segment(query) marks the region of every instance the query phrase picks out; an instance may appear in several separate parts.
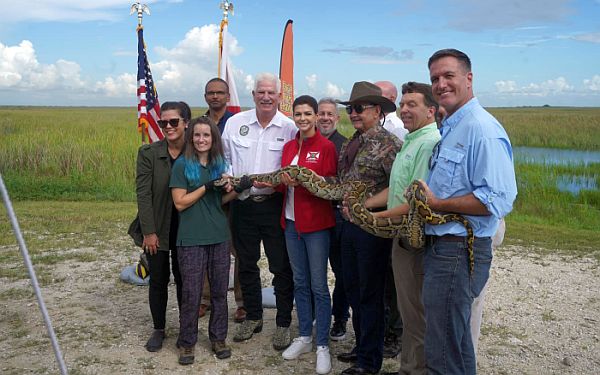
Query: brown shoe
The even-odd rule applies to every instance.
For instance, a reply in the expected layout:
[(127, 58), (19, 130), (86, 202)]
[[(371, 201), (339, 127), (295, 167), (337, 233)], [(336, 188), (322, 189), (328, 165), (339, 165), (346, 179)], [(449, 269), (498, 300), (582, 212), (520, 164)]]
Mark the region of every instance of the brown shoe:
[(219, 341), (217, 342), (213, 342), (212, 345), (212, 349), (218, 359), (225, 359), (230, 357), (231, 355), (231, 350), (226, 344), (224, 341)]
[(205, 316), (207, 311), (210, 310), (210, 306), (209, 306), (205, 304), (201, 304), (198, 312), (199, 318), (201, 318)]
[(233, 316), (233, 319), (235, 323), (241, 323), (244, 321), (245, 321), (247, 313), (244, 307), (238, 307)]
[(179, 347), (179, 358), (178, 360), (179, 364), (184, 365), (189, 365), (194, 363), (195, 358), (194, 354), (195, 350), (195, 347)]

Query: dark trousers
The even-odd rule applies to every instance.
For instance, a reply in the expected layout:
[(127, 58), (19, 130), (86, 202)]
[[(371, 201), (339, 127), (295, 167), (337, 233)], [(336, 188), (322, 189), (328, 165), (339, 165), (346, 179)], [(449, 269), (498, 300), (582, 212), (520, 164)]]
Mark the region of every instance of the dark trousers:
[(400, 314), (398, 308), (397, 296), (393, 271), (390, 257), (390, 261), (388, 266), (384, 296), (385, 316), (385, 335), (386, 337), (391, 334), (395, 335), (397, 338), (401, 338), (403, 330), (403, 322)]
[(330, 244), (329, 261), (333, 272), (335, 276), (335, 284), (332, 296), (332, 314), (334, 318), (334, 321), (341, 321), (346, 322), (349, 317), (349, 307), (344, 288), (342, 265), (341, 244), (342, 225), (344, 221), (340, 213), (339, 209), (335, 209), (336, 226), (330, 229)]
[(262, 240), (268, 262), (270, 272), (274, 275), (272, 283), (275, 291), (277, 312), (276, 317), (276, 325), (282, 327), (289, 327), (291, 322), (291, 315), (293, 307), (293, 277), (286, 247), (284, 234), (280, 224), (280, 217), (283, 203), (281, 194), (275, 193), (271, 198), (259, 203), (253, 201), (249, 198), (243, 201), (235, 200), (232, 205), (232, 232), (234, 245), (239, 259), (239, 276), (244, 302), (244, 306), (247, 312), (247, 319), (252, 320), (262, 319), (262, 294), (260, 270), (257, 264), (260, 258), (260, 244)]
[(221, 243), (203, 246), (178, 247), (179, 266), (181, 271), (183, 284), (182, 302), (179, 315), (180, 329), (178, 344), (183, 347), (192, 347), (197, 343), (198, 329), (198, 310), (200, 305), (204, 279), (207, 273), (210, 286), (210, 292), (211, 308), (209, 324), (209, 338), (211, 342), (225, 341), (228, 326), (227, 317), (227, 294), (229, 279), (230, 262), (229, 241)]
[(172, 271), (176, 285), (176, 291), (178, 306), (181, 307), (182, 292), (181, 287), (182, 283), (177, 256), (177, 250), (163, 251), (158, 250), (156, 254), (147, 256), (150, 269), (149, 294), (149, 303), (154, 326), (154, 329), (165, 329), (166, 319), (166, 310), (168, 299), (168, 287), (171, 271), (170, 272), (169, 252), (171, 257)]
[(380, 370), (383, 358), (384, 318), (384, 290), (388, 264), (390, 257), (390, 250), (391, 240), (377, 237), (366, 232), (350, 222), (344, 222), (342, 232), (342, 259), (345, 289), (347, 298), (352, 309), (352, 320), (356, 338), (357, 366), (376, 372)]

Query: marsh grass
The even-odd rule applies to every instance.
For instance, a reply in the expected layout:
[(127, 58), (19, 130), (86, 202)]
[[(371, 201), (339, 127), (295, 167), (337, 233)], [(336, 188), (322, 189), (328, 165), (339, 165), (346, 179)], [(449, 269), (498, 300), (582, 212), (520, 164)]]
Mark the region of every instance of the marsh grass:
[[(57, 108), (35, 107), (0, 107), (0, 171), (14, 201), (27, 201), (16, 205), (30, 247), (33, 254), (56, 249), (102, 246), (115, 233), (124, 233), (135, 212), (135, 161), (140, 143), (140, 136), (136, 128), (136, 113), (134, 108)], [(548, 166), (517, 163), (516, 168), (519, 193), (514, 210), (508, 218), (507, 242), (525, 240), (553, 248), (583, 249), (600, 248), (600, 191), (582, 191), (577, 195), (559, 191), (555, 184), (559, 175), (596, 176), (598, 186), (600, 165), (578, 166)], [(514, 145), (565, 148), (600, 151), (600, 108), (490, 108), (491, 112), (503, 123)], [(14, 243), (8, 222), (0, 220), (0, 246)], [(340, 110), (342, 118), (338, 128), (343, 135), (350, 136), (354, 131), (345, 112)], [(21, 254), (11, 252), (2, 255), (7, 262), (18, 259)], [(38, 261), (43, 262), (61, 261), (45, 254)], [(193, 115), (203, 114), (206, 109), (196, 108)], [(14, 277), (14, 271), (0, 269), (0, 274), (7, 273)]]

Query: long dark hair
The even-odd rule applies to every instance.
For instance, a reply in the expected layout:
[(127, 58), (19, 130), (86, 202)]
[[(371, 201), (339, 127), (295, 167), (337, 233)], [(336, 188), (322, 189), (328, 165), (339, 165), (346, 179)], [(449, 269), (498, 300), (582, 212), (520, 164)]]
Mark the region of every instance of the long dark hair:
[(193, 143), (193, 135), (195, 126), (199, 124), (209, 125), (212, 141), (210, 150), (208, 154), (208, 163), (207, 167), (209, 171), (210, 180), (220, 178), (223, 173), (227, 170), (228, 166), (224, 156), (220, 132), (216, 124), (208, 116), (201, 116), (191, 120), (189, 124), (185, 137), (185, 147), (184, 151), (185, 165), (185, 176), (192, 184), (196, 186), (200, 185), (200, 160)]
[(182, 101), (177, 102), (173, 101), (166, 101), (161, 106), (161, 112), (169, 110), (177, 110), (179, 114), (186, 124), (191, 120), (191, 110), (188, 104)]

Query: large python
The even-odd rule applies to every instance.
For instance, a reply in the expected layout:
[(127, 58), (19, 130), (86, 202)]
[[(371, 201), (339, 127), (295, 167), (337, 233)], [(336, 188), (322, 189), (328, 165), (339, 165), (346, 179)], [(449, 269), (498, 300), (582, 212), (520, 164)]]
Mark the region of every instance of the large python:
[[(469, 222), (464, 216), (457, 214), (445, 214), (435, 213), (429, 208), (424, 190), (420, 182), (416, 180), (412, 182), (407, 191), (407, 201), (409, 205), (409, 214), (393, 218), (383, 218), (375, 217), (364, 207), (364, 203), (367, 187), (365, 183), (358, 181), (352, 181), (341, 184), (330, 183), (307, 168), (298, 166), (288, 166), (269, 173), (248, 175), (252, 181), (268, 183), (274, 186), (281, 184), (281, 175), (285, 173), (297, 181), (312, 194), (320, 198), (347, 202), (351, 221), (366, 231), (376, 236), (386, 238), (405, 238), (413, 248), (422, 248), (425, 244), (424, 224), (438, 225), (453, 222), (461, 223), (466, 229), (470, 272), (472, 273), (474, 266), (474, 257), (473, 250), (474, 236), (472, 228)], [(223, 185), (229, 182), (234, 186), (239, 185), (240, 177), (230, 177), (216, 181), (214, 185)]]

